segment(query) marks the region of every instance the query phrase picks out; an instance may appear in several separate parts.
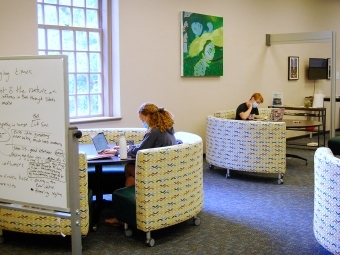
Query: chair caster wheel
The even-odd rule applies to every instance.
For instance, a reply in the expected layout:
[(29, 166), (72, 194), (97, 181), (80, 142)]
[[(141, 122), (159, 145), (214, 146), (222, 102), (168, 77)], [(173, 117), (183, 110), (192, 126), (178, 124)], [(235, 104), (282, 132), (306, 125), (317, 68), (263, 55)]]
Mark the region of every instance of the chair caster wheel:
[(278, 182), (279, 186), (281, 184), (283, 184), (283, 180), (281, 179), (279, 179)]
[(97, 225), (95, 223), (92, 227), (92, 231), (95, 232), (97, 231)]
[(151, 238), (146, 240), (146, 244), (151, 247), (153, 247), (155, 244), (155, 240)]
[(200, 223), (200, 218), (194, 218), (193, 221), (194, 225), (199, 226), (201, 222)]
[(132, 235), (132, 230), (130, 229), (126, 229), (124, 232), (127, 237), (133, 236)]

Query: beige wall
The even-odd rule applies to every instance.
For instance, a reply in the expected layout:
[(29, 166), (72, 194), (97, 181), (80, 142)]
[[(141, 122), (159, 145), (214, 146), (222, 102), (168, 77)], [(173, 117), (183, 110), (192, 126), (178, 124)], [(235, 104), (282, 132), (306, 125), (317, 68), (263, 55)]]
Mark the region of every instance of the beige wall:
[[(127, 126), (140, 127), (141, 123), (136, 112), (139, 106), (146, 101), (153, 102), (170, 110), (175, 116), (177, 131), (189, 131), (199, 134), (205, 141), (205, 117), (217, 110), (235, 108), (250, 97), (253, 92), (261, 92), (265, 98), (264, 107), (269, 106), (273, 92), (283, 92), (283, 104), (302, 105), (304, 97), (314, 93), (314, 82), (307, 79), (306, 72), (309, 57), (328, 58), (331, 54), (330, 44), (302, 44), (265, 46), (265, 34), (307, 32), (333, 30), (340, 34), (340, 15), (340, 1), (332, 0), (241, 0), (214, 0), (210, 1), (196, 0), (145, 0), (141, 1), (125, 0), (119, 2), (120, 42), (121, 111), (123, 119), (119, 121), (85, 124), (79, 124), (78, 127), (118, 127)], [(180, 11), (188, 11), (224, 17), (224, 76), (212, 78), (181, 78), (180, 73)], [(37, 41), (35, 0), (0, 0), (0, 24), (1, 30), (0, 55), (35, 54)], [(288, 81), (288, 56), (300, 56), (300, 79), (296, 81)], [(315, 82), (315, 91), (330, 95), (330, 82), (325, 80)], [(337, 48), (337, 63), (340, 59), (339, 52), (340, 47), (338, 39)], [(337, 91), (340, 95), (339, 80), (337, 80)]]
[(36, 0), (0, 0), (0, 56), (25, 55), (37, 55), (37, 17), (36, 13), (37, 9)]

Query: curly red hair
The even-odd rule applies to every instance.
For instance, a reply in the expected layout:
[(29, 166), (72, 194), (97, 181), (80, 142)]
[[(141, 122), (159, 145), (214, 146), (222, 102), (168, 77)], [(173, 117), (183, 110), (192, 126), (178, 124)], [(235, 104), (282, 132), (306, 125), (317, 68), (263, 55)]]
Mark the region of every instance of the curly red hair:
[(159, 132), (164, 132), (168, 130), (173, 127), (174, 123), (173, 115), (163, 107), (159, 107), (152, 103), (143, 103), (139, 109), (138, 113), (147, 116), (149, 116), (149, 123), (148, 123), (150, 127), (156, 127), (161, 131)]

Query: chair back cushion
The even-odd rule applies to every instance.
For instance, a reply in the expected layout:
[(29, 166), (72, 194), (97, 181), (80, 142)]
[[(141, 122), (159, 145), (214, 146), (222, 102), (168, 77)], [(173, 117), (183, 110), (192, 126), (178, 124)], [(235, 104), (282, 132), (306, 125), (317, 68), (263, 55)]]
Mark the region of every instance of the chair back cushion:
[[(25, 212), (17, 210), (5, 209), (0, 209), (0, 229), (1, 229), (19, 232), (39, 234), (60, 235), (71, 235), (71, 219), (59, 218), (53, 216), (48, 216), (40, 214)], [(88, 190), (88, 184), (87, 161), (85, 153), (79, 153), (79, 171), (80, 193), (80, 216), (81, 234), (85, 236), (88, 232), (89, 228), (89, 217)]]
[(176, 139), (182, 140), (183, 144), (165, 147), (141, 150), (138, 152), (136, 160), (136, 206), (137, 228), (146, 232), (170, 226), (186, 220), (196, 215), (202, 210), (203, 202), (203, 152), (202, 139), (196, 135), (183, 132), (175, 133)]
[(321, 147), (316, 150), (314, 157), (314, 213), (313, 224), (314, 234), (319, 243), (328, 250), (334, 254), (340, 254), (340, 159), (335, 157), (334, 156), (329, 148)]
[(233, 110), (223, 110), (215, 112), (214, 113), (214, 117), (228, 119), (235, 119), (236, 115), (236, 109), (231, 109)]
[(286, 171), (286, 130), (284, 122), (250, 121), (225, 119), (212, 116), (208, 116), (206, 120), (206, 159), (209, 164), (219, 167), (235, 170), (266, 173), (279, 173), (284, 174)]
[(92, 141), (91, 136), (100, 132), (103, 132), (109, 144), (115, 144), (119, 141), (120, 135), (123, 132), (127, 141), (131, 140), (134, 141), (134, 144), (138, 144), (143, 140), (146, 130), (145, 128), (97, 128), (95, 129), (81, 129), (82, 133), (82, 137), (79, 139), (79, 143), (82, 144), (92, 144)]
[[(214, 112), (213, 116), (218, 118), (231, 119), (235, 119), (236, 117), (236, 109), (231, 109), (233, 110), (222, 110), (215, 112)], [(259, 108), (259, 115), (264, 116), (265, 116), (269, 117), (271, 112), (271, 108)]]

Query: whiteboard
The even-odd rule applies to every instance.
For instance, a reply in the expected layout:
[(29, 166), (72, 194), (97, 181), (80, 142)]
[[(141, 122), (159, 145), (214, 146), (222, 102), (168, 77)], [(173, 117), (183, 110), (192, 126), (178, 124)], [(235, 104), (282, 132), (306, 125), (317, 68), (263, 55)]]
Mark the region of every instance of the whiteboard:
[(63, 211), (69, 211), (67, 166), (69, 115), (68, 102), (67, 56), (61, 55), (51, 56), (30, 56), (0, 57), (0, 164), (0, 201), (46, 209), (53, 209)]

